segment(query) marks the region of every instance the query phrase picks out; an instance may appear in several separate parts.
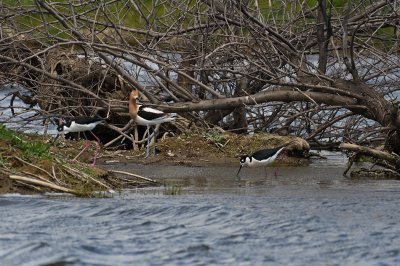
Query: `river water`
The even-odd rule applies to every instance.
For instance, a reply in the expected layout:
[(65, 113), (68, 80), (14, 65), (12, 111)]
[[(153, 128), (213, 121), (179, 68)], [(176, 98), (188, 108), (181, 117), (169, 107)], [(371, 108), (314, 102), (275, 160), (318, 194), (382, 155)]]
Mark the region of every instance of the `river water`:
[(343, 177), (344, 159), (336, 156), (326, 160), (318, 160), (307, 167), (280, 167), (277, 178), (272, 175), (273, 169), (269, 169), (267, 179), (261, 169), (242, 168), (241, 179), (235, 177), (238, 167), (234, 165), (205, 167), (121, 164), (112, 165), (116, 169), (122, 169), (166, 181), (167, 185), (175, 184), (181, 187), (179, 195), (166, 195), (164, 187), (129, 190), (115, 195), (111, 198), (93, 199), (84, 199), (61, 195), (32, 196), (8, 195), (0, 197), (0, 265), (400, 265), (400, 182), (392, 180), (377, 181), (365, 179), (351, 180)]

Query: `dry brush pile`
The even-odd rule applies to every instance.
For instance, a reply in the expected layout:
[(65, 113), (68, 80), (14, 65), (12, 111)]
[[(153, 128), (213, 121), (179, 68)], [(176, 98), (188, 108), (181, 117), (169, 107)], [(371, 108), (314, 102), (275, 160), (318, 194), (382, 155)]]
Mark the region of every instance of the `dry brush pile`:
[[(181, 117), (171, 130), (177, 133), (214, 127), (243, 134), (254, 132), (271, 132), (285, 135), (292, 134), (302, 137), (315, 146), (338, 149), (341, 142), (349, 142), (372, 147), (382, 145), (388, 153), (400, 154), (400, 113), (397, 100), (400, 68), (398, 63), (399, 21), (397, 1), (329, 1), (325, 0), (307, 1), (237, 1), (233, 0), (159, 1), (48, 1), (36, 0), (29, 3), (8, 3), (0, 6), (4, 20), (0, 45), (0, 79), (2, 84), (21, 84), (32, 92), (31, 102), (36, 102), (42, 107), (36, 118), (50, 120), (64, 116), (85, 115), (107, 117), (112, 129), (107, 144), (124, 138), (132, 142), (127, 107), (127, 96), (131, 88), (139, 89), (144, 99), (168, 112), (178, 112)], [(387, 161), (393, 171), (400, 171), (395, 163)]]

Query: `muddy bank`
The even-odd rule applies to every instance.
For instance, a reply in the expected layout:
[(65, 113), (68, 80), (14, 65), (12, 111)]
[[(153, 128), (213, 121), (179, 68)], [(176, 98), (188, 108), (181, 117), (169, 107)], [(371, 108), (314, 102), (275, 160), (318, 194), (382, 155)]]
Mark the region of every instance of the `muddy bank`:
[(82, 157), (75, 160), (74, 159), (81, 149), (86, 145), (86, 141), (68, 141), (62, 140), (46, 139), (42, 136), (21, 134), (7, 129), (0, 125), (0, 193), (13, 193), (30, 194), (52, 192), (64, 192), (84, 197), (99, 196), (103, 196), (105, 192), (112, 190), (118, 190), (127, 187), (137, 187), (155, 183), (137, 177), (128, 179), (122, 178), (106, 169), (91, 165), (94, 145), (85, 152)]
[(138, 147), (133, 150), (125, 151), (121, 150), (116, 151), (108, 150), (103, 151), (100, 161), (104, 164), (111, 162), (148, 164), (185, 165), (194, 166), (219, 165), (230, 164), (237, 165), (239, 156), (245, 154), (251, 154), (260, 149), (277, 147), (289, 143), (291, 143), (287, 148), (279, 157), (279, 163), (287, 165), (305, 165), (309, 163), (308, 155), (309, 151), (309, 144), (304, 140), (300, 138), (287, 136), (281, 136), (270, 134), (257, 134), (250, 136), (239, 135), (227, 133), (210, 133), (206, 134), (184, 134), (177, 136), (165, 136), (158, 140), (156, 147), (157, 155), (145, 159), (145, 147)]
[(72, 141), (60, 139), (45, 139), (41, 136), (32, 136), (15, 134), (2, 127), (1, 147), (13, 147), (11, 148), (2, 148), (0, 152), (1, 163), (0, 176), (0, 193), (21, 193), (26, 194), (58, 191), (70, 193), (80, 196), (93, 196), (94, 192), (116, 190), (127, 188), (160, 185), (158, 183), (134, 173), (114, 171), (113, 163), (136, 164), (139, 169), (143, 165), (175, 165), (204, 167), (209, 165), (232, 166), (238, 165), (238, 156), (242, 154), (250, 154), (259, 149), (276, 147), (291, 142), (285, 153), (281, 154), (278, 159), (280, 165), (304, 165), (308, 163), (307, 155), (309, 148), (308, 143), (299, 138), (277, 136), (269, 134), (260, 134), (248, 136), (214, 132), (205, 134), (185, 134), (177, 136), (164, 136), (157, 141), (157, 155), (144, 159), (144, 147), (137, 147), (133, 150), (110, 150), (102, 149), (96, 167), (90, 165), (95, 149), (95, 144), (91, 145), (77, 160), (72, 160), (87, 143), (86, 141)]

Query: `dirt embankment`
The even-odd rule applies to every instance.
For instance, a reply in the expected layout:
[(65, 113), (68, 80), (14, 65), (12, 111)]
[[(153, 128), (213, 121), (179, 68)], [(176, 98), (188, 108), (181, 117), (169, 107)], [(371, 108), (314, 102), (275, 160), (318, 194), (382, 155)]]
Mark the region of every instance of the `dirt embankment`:
[[(93, 196), (95, 192), (101, 191), (116, 190), (132, 187), (156, 185), (156, 183), (139, 176), (116, 173), (109, 169), (94, 167), (89, 164), (94, 153), (95, 145), (91, 145), (84, 154), (75, 161), (73, 159), (86, 144), (85, 141), (50, 140), (44, 141), (41, 136), (31, 136), (13, 135), (7, 131), (7, 136), (0, 138), (0, 186), (0, 193), (40, 193), (52, 191), (61, 191), (83, 196)], [(239, 155), (250, 154), (259, 149), (276, 147), (289, 143), (286, 153), (280, 154), (280, 164), (301, 165), (308, 163), (307, 154), (309, 147), (308, 143), (299, 138), (278, 136), (269, 134), (258, 134), (251, 136), (247, 136), (224, 133), (213, 132), (205, 134), (185, 134), (177, 136), (165, 136), (157, 141), (157, 156), (144, 159), (144, 147), (137, 147), (133, 150), (117, 151), (101, 149), (99, 163), (110, 161), (145, 163), (203, 166), (209, 164), (237, 164)]]
[(166, 136), (158, 140), (156, 147), (157, 155), (153, 158), (151, 153), (149, 158), (145, 160), (145, 148), (138, 147), (136, 150), (122, 151), (104, 151), (101, 161), (105, 162), (110, 161), (127, 161), (141, 163), (156, 163), (201, 166), (208, 164), (238, 164), (238, 156), (245, 154), (251, 154), (259, 149), (272, 148), (290, 143), (285, 151), (280, 155), (281, 163), (293, 165), (303, 165), (308, 163), (307, 157), (309, 149), (309, 145), (305, 140), (296, 137), (280, 136), (269, 134), (257, 134), (248, 136), (226, 133), (214, 133), (203, 134), (184, 134), (177, 136)]

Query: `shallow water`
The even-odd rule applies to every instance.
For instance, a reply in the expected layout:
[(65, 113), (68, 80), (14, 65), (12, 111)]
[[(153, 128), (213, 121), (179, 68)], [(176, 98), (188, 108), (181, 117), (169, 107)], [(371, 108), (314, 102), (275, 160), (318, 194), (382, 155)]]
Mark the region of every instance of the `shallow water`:
[(344, 159), (340, 157), (332, 157), (327, 161), (317, 161), (309, 167), (280, 167), (278, 177), (274, 177), (272, 168), (267, 169), (269, 176), (265, 179), (263, 170), (246, 168), (242, 170), (240, 180), (235, 177), (238, 168), (234, 166), (207, 167), (159, 166), (151, 165), (113, 165), (117, 169), (123, 169), (178, 185), (182, 187), (180, 195), (169, 196), (164, 194), (164, 188), (154, 188), (131, 190), (107, 199), (81, 199), (62, 195), (36, 196), (7, 195), (0, 198), (0, 265), (44, 265), (52, 263), (59, 265), (399, 265), (400, 261), (400, 185), (399, 181), (350, 180), (342, 177)]

